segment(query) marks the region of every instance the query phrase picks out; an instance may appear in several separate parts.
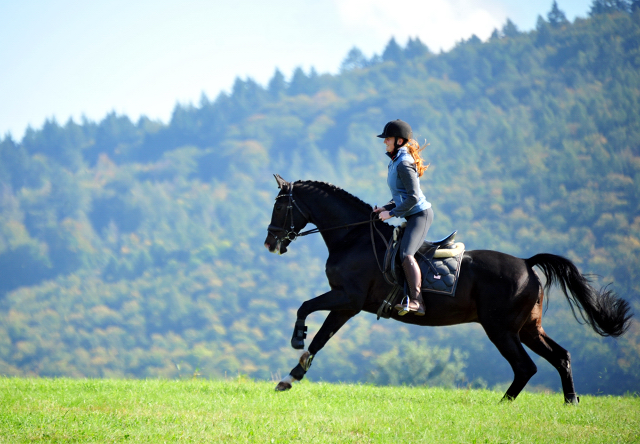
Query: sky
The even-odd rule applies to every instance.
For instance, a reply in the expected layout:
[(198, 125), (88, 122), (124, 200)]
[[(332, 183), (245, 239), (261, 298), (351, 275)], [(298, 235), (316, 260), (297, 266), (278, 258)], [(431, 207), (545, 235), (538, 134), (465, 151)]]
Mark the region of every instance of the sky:
[[(70, 118), (79, 124), (83, 118), (98, 122), (111, 112), (127, 115), (134, 123), (143, 115), (167, 124), (177, 103), (199, 105), (203, 93), (212, 101), (222, 92), (229, 92), (236, 78), (252, 79), (265, 87), (278, 68), (288, 81), (298, 66), (308, 73), (313, 68), (318, 73), (337, 73), (350, 48), (358, 47), (368, 58), (382, 53), (392, 36), (403, 47), (409, 38), (418, 38), (434, 52), (446, 51), (475, 34), (484, 41), (509, 18), (522, 31), (533, 30), (538, 16), (546, 17), (554, 0), (246, 0), (0, 0), (0, 140), (9, 135), (16, 141), (21, 140), (27, 127), (39, 130), (47, 119), (54, 119), (63, 126)], [(570, 21), (587, 15), (593, 0), (558, 0), (558, 5)]]

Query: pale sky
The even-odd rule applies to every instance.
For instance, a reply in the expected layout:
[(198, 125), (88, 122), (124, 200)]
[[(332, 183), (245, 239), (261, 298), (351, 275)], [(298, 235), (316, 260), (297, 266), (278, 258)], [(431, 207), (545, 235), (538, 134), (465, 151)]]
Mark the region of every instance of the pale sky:
[[(381, 53), (392, 36), (403, 47), (409, 37), (419, 37), (433, 52), (446, 51), (473, 34), (485, 40), (509, 18), (523, 31), (534, 29), (538, 14), (546, 18), (553, 1), (519, 0), (204, 0), (0, 0), (0, 139), (10, 133), (14, 140), (20, 141), (27, 126), (40, 129), (47, 118), (55, 118), (60, 125), (71, 119), (79, 123), (83, 117), (99, 122), (110, 112), (127, 115), (135, 122), (142, 115), (168, 123), (176, 103), (197, 105), (203, 92), (212, 101), (222, 92), (230, 90), (236, 78), (251, 78), (265, 87), (278, 67), (288, 81), (296, 67), (300, 67), (308, 74), (312, 66), (319, 73), (337, 73), (349, 50), (356, 46), (368, 57)], [(558, 0), (559, 7), (571, 22), (577, 17), (587, 17), (592, 0)]]

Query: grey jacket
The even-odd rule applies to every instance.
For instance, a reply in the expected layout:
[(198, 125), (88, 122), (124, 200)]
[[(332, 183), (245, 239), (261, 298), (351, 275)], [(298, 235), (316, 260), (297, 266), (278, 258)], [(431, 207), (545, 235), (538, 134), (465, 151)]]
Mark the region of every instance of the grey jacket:
[(405, 218), (419, 212), (430, 208), (431, 204), (426, 199), (420, 188), (419, 178), (414, 160), (405, 146), (397, 150), (395, 157), (388, 153), (387, 154), (391, 159), (388, 168), (388, 173), (387, 182), (392, 195), (392, 200), (383, 207), (389, 211), (392, 216), (396, 217)]

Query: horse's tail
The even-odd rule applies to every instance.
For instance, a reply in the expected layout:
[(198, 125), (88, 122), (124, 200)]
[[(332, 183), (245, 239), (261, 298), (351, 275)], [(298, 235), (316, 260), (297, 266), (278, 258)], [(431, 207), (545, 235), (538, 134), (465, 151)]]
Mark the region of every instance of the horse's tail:
[(599, 335), (618, 337), (625, 333), (630, 325), (630, 320), (632, 316), (628, 302), (620, 298), (613, 292), (605, 287), (598, 291), (591, 284), (590, 279), (582, 275), (574, 264), (569, 260), (563, 257), (551, 254), (538, 254), (524, 261), (529, 267), (538, 266), (543, 272), (546, 278), (545, 290), (548, 290), (553, 284), (557, 284), (562, 290), (568, 301), (575, 318), (580, 322), (576, 310), (580, 313), (581, 318), (593, 328)]

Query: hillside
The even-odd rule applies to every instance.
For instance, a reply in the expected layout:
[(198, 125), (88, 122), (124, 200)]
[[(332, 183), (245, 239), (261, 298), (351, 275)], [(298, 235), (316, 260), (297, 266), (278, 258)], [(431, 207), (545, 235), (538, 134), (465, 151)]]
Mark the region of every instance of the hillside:
[[(279, 70), (266, 87), (238, 78), (231, 93), (202, 99), (198, 105), (177, 105), (169, 124), (110, 113), (101, 122), (47, 121), (42, 128), (28, 130), (21, 142), (5, 136), (0, 143), (0, 374), (83, 377), (174, 377), (196, 373), (215, 378), (240, 373), (264, 380), (290, 371), (299, 355), (288, 346), (297, 306), (328, 289), (324, 275), (325, 248), (318, 236), (297, 240), (284, 257), (271, 256), (262, 245), (277, 190), (273, 172), (288, 180), (311, 179), (331, 182), (372, 204), (388, 201), (384, 148), (375, 136), (389, 119), (401, 118), (411, 123), (418, 140), (431, 143), (423, 154), (430, 166), (421, 183), (437, 215), (428, 237), (437, 239), (455, 229), (468, 249), (494, 249), (525, 258), (542, 251), (567, 256), (598, 285), (608, 285), (640, 312), (640, 11), (631, 11), (606, 11), (569, 23), (558, 9), (539, 19), (536, 31), (520, 32), (509, 22), (485, 43), (474, 37), (445, 53), (434, 54), (416, 38), (402, 46), (392, 39), (381, 55), (367, 60), (356, 48), (349, 53), (338, 76), (296, 70), (288, 81)], [(363, 314), (348, 323), (317, 358), (309, 375), (312, 380), (415, 383), (415, 379), (395, 374), (389, 358), (403, 364), (418, 356), (425, 361), (420, 384), (492, 386), (511, 380), (511, 370), (477, 325), (418, 330)], [(640, 324), (635, 320), (629, 333), (618, 341), (602, 338), (576, 322), (564, 300), (552, 292), (544, 328), (571, 353), (578, 392), (622, 394), (640, 388)], [(547, 363), (536, 359), (540, 371), (527, 387), (559, 389), (559, 377)], [(315, 332), (325, 316), (316, 313), (309, 320), (310, 333)]]

